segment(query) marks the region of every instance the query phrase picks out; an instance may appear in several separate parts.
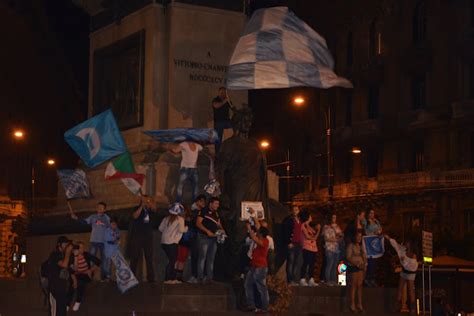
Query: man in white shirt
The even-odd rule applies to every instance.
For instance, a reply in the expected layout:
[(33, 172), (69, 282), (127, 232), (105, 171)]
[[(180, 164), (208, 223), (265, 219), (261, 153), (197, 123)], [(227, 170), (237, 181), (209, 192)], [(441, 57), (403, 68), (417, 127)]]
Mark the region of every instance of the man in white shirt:
[(197, 163), (199, 152), (204, 149), (201, 145), (194, 142), (183, 142), (178, 145), (179, 146), (172, 151), (177, 154), (181, 153), (182, 156), (180, 170), (179, 179), (177, 187), (177, 194), (176, 201), (181, 203), (183, 192), (184, 184), (188, 178), (191, 182), (192, 188), (192, 197), (194, 202), (198, 194), (198, 176)]

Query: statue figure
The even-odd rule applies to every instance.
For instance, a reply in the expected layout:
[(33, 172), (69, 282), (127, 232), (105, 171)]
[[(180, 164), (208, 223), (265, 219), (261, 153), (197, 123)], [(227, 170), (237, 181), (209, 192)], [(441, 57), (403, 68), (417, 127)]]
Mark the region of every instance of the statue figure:
[(225, 222), (227, 232), (229, 236), (229, 247), (226, 247), (227, 252), (225, 258), (230, 261), (221, 264), (229, 268), (227, 271), (228, 276), (236, 276), (238, 271), (238, 257), (242, 248), (244, 238), (246, 234), (245, 223), (240, 220), (241, 206), (241, 201), (262, 201), (266, 212), (265, 216), (268, 220), (268, 208), (266, 178), (266, 164), (265, 157), (261, 151), (258, 142), (249, 138), (249, 132), (252, 125), (253, 117), (252, 111), (249, 107), (245, 107), (236, 111), (232, 118), (232, 124), (234, 131), (234, 135), (230, 138), (224, 141), (217, 156), (217, 178), (221, 186), (222, 193), (221, 197), (223, 208), (221, 212)]

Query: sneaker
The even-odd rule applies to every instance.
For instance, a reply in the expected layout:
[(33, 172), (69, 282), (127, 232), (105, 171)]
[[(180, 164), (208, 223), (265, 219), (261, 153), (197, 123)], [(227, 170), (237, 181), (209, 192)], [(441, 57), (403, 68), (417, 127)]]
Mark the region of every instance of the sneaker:
[(307, 280), (303, 278), (302, 278), (299, 283), (300, 286), (304, 286), (304, 287), (308, 286)]
[(308, 286), (312, 287), (319, 286), (319, 284), (315, 282), (314, 278), (311, 278), (308, 283)]
[(165, 284), (169, 285), (174, 284), (174, 281), (172, 280), (167, 280), (162, 283)]
[(75, 312), (77, 312), (79, 309), (81, 304), (80, 302), (76, 302), (73, 306), (72, 310)]
[(197, 278), (196, 278), (193, 276), (186, 282), (192, 284), (197, 284), (198, 282)]

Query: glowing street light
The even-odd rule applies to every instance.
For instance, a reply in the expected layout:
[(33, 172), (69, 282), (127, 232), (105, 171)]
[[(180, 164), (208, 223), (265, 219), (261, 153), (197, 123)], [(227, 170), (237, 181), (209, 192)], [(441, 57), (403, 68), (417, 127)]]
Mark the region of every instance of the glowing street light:
[(55, 163), (56, 163), (54, 159), (48, 159), (47, 162), (48, 165), (51, 166), (55, 165)]
[(305, 101), (305, 100), (302, 96), (298, 96), (293, 99), (293, 104), (296, 106), (300, 106), (304, 105)]
[(260, 147), (264, 150), (268, 149), (270, 145), (269, 141), (265, 140), (262, 140), (260, 143)]
[(353, 154), (361, 154), (362, 152), (363, 151), (359, 148), (361, 147), (353, 147), (351, 151)]
[(15, 130), (13, 133), (14, 138), (17, 139), (23, 139), (25, 135), (23, 131), (21, 130)]

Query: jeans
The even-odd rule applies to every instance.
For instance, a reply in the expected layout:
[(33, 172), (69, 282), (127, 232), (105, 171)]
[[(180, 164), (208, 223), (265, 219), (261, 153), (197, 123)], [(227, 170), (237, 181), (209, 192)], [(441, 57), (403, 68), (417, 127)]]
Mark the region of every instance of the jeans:
[(326, 263), (325, 270), (325, 278), (326, 282), (330, 283), (334, 283), (337, 284), (337, 267), (339, 259), (339, 253), (328, 251), (326, 249), (325, 256)]
[(199, 250), (199, 244), (196, 236), (191, 242), (191, 246), (190, 250), (191, 254), (191, 268), (192, 276), (196, 278), (198, 277), (198, 270)]
[(161, 246), (168, 258), (168, 263), (166, 267), (165, 274), (165, 281), (172, 280), (176, 280), (176, 276), (175, 265), (178, 253), (178, 244), (162, 244)]
[(151, 232), (149, 233), (133, 232), (130, 241), (130, 268), (135, 275), (137, 275), (137, 266), (139, 261), (144, 254), (146, 263), (147, 275), (147, 279), (149, 282), (153, 282), (155, 278), (154, 274), (153, 259), (153, 235)]
[(90, 242), (90, 248), (89, 253), (99, 258), (100, 256), (101, 264), (100, 266), (101, 270), (101, 277), (102, 279), (106, 279), (110, 278), (111, 274), (110, 270), (111, 268), (111, 263), (110, 258), (105, 257), (104, 247), (104, 243), (100, 242)]
[(259, 268), (251, 267), (249, 271), (247, 272), (244, 284), (245, 290), (246, 299), (248, 307), (252, 309), (256, 307), (255, 298), (255, 287), (259, 295), (261, 304), (260, 309), (264, 310), (268, 310), (269, 302), (269, 296), (266, 281), (267, 274), (268, 268)]
[(187, 179), (190, 179), (192, 187), (192, 200), (194, 201), (196, 198), (198, 194), (198, 172), (197, 168), (180, 168), (179, 175), (179, 180), (177, 188), (177, 195), (176, 200), (177, 202), (181, 202), (183, 193), (184, 184)]
[(211, 238), (200, 233), (198, 235), (199, 250), (198, 269), (198, 279), (202, 280), (204, 277), (204, 268), (206, 268), (206, 275), (207, 279), (212, 280), (213, 277), (214, 261), (217, 249), (217, 242), (216, 238)]
[(307, 278), (305, 277), (312, 278), (313, 276), (314, 271), (315, 267), (316, 259), (317, 252), (316, 252), (305, 250), (302, 251), (303, 257), (303, 263), (301, 269), (301, 278)]
[(287, 281), (288, 283), (296, 281), (297, 267), (298, 260), (302, 252), (302, 248), (301, 245), (295, 245), (291, 248), (288, 248), (287, 261), (286, 269), (287, 277)]
[(214, 122), (214, 129), (216, 130), (218, 137), (218, 141), (215, 146), (215, 150), (216, 154), (219, 152), (220, 146), (222, 143), (224, 130), (232, 128), (232, 126), (230, 121), (223, 121), (221, 122), (217, 121), (219, 122)]

